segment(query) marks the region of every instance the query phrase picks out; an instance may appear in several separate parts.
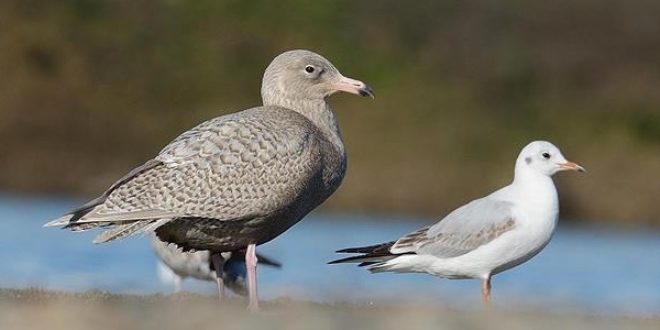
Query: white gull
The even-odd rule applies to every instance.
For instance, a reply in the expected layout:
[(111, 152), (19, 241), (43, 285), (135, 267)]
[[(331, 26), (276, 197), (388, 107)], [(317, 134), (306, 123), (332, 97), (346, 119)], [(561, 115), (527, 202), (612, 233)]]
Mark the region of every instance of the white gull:
[(361, 255), (336, 260), (329, 263), (359, 262), (372, 272), (427, 273), (438, 277), (455, 279), (478, 278), (482, 280), (482, 295), (486, 306), (490, 301), (491, 277), (525, 262), (540, 252), (550, 241), (558, 219), (559, 209), (558, 196), (552, 177), (557, 172), (567, 170), (585, 172), (584, 168), (566, 160), (557, 147), (547, 141), (534, 141), (523, 148), (515, 163), (515, 173), (513, 183), (482, 198), (474, 200), (458, 208), (434, 225), (418, 230), (391, 242), (364, 247), (341, 249), (337, 253), (360, 253)]

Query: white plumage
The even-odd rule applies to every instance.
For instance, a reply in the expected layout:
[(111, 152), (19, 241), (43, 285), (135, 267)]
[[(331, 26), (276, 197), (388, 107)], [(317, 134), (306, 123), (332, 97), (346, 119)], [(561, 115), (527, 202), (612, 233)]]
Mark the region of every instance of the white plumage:
[(557, 192), (551, 176), (559, 171), (568, 170), (585, 172), (582, 167), (566, 160), (557, 147), (546, 141), (534, 141), (523, 148), (516, 161), (514, 179), (511, 184), (494, 192), (487, 196), (470, 202), (453, 211), (437, 223), (404, 236), (395, 241), (371, 246), (339, 250), (340, 253), (361, 253), (362, 255), (336, 260), (330, 263), (359, 262), (373, 272), (426, 273), (443, 278), (482, 278), (482, 295), (487, 303), (490, 299), (490, 279), (494, 275), (523, 263), (537, 254), (548, 244), (557, 223), (559, 208)]

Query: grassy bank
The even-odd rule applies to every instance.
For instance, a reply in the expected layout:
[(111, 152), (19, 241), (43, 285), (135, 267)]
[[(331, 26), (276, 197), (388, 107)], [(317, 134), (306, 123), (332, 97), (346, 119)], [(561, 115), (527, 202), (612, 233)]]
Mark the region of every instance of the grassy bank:
[(338, 209), (440, 215), (511, 180), (514, 159), (522, 146), (535, 138), (554, 141), (568, 157), (589, 169), (587, 176), (563, 175), (558, 179), (564, 218), (638, 225), (660, 225), (658, 210), (660, 155), (660, 23), (660, 4), (652, 1), (579, 1), (559, 0), (539, 2), (490, 1), (319, 1), (283, 7), (268, 1), (94, 1), (90, 0), (40, 1), (11, 0), (0, 3), (0, 56), (0, 139), (4, 142), (0, 154), (0, 187), (4, 190), (37, 193), (96, 195), (133, 167), (151, 157), (179, 133), (205, 119), (259, 104), (260, 77), (267, 63), (282, 50), (305, 47), (326, 55), (347, 75), (367, 81), (376, 91), (376, 100), (359, 99), (344, 95), (332, 99), (349, 153), (349, 170), (343, 186), (324, 207)]

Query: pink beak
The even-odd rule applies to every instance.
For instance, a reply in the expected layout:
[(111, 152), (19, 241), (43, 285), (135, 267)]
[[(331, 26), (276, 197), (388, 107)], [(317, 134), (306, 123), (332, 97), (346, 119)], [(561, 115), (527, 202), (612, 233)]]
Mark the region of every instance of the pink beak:
[(342, 76), (339, 80), (332, 85), (332, 89), (335, 91), (341, 91), (362, 96), (364, 97), (369, 96), (374, 98), (374, 93), (372, 89), (362, 81), (357, 80)]

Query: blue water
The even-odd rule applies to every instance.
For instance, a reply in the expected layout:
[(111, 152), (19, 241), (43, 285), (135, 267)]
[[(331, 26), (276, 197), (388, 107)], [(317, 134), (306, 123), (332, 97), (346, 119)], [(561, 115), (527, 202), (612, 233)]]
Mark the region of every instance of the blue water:
[[(568, 228), (560, 227), (550, 244), (537, 256), (525, 264), (496, 276), (493, 281), (493, 303), (501, 308), (538, 307), (565, 310), (578, 309), (594, 313), (660, 316), (660, 232), (646, 231), (625, 231), (591, 227)], [(281, 262), (284, 266), (280, 270), (264, 267), (259, 268), (260, 298), (291, 297), (318, 301), (391, 302), (401, 301), (416, 302), (428, 301), (458, 308), (480, 307), (480, 284), (478, 280), (456, 280), (438, 279), (424, 274), (371, 274), (352, 265), (325, 265), (337, 256), (332, 252), (339, 248), (384, 242), (431, 223), (432, 219), (329, 213), (314, 213), (274, 241), (259, 247), (258, 251)], [(96, 245), (90, 242), (97, 231), (73, 233), (55, 228), (42, 228), (43, 223), (55, 218), (84, 201), (79, 200), (50, 198), (21, 198), (0, 194), (0, 287), (38, 287), (46, 289), (79, 291), (98, 289), (119, 293), (171, 293), (172, 285), (160, 281), (157, 275), (156, 260), (145, 237), (135, 237), (112, 243)], [(193, 291), (215, 293), (213, 284), (188, 279), (183, 286)]]

